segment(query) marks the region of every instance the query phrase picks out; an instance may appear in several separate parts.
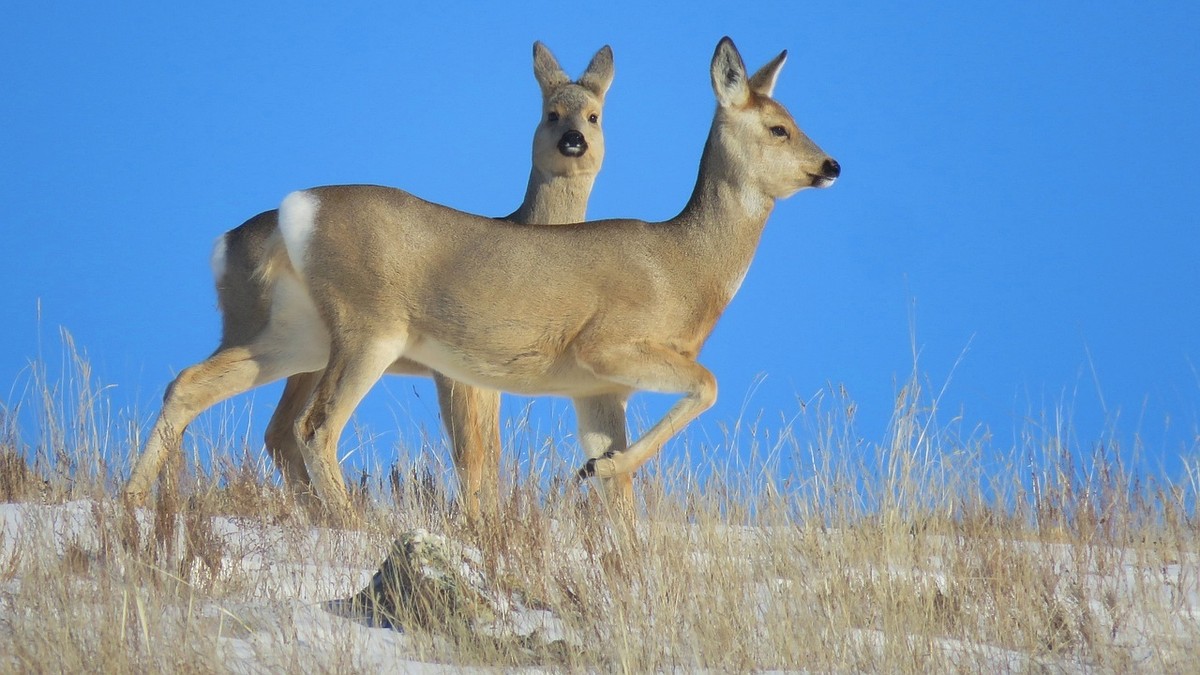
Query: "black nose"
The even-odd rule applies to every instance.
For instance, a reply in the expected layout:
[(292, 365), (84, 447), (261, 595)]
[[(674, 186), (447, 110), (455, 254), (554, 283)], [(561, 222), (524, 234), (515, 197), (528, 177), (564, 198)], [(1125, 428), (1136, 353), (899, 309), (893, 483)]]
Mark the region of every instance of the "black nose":
[(833, 179), (840, 176), (840, 165), (836, 160), (829, 158), (824, 161), (822, 165), (822, 175), (826, 178)]
[(557, 146), (560, 152), (564, 155), (571, 157), (577, 157), (581, 156), (586, 152), (588, 145), (582, 133), (577, 130), (571, 130), (564, 133)]

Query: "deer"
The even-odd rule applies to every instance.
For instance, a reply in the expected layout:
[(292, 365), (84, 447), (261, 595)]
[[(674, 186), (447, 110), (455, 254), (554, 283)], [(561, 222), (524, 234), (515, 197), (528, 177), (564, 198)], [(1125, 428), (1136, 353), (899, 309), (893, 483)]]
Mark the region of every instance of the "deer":
[[(579, 477), (627, 477), (652, 458), (666, 442), (716, 401), (716, 377), (697, 361), (702, 346), (744, 280), (775, 202), (806, 188), (830, 187), (840, 175), (840, 165), (802, 132), (786, 108), (771, 96), (788, 52), (783, 51), (750, 77), (734, 42), (726, 36), (717, 44), (709, 70), (717, 104), (691, 197), (677, 216), (662, 222), (621, 219), (542, 227), (495, 223), (421, 199), (399, 189), (368, 185), (324, 186), (287, 194), (279, 208), (280, 232), (286, 248), (296, 309), (315, 313), (304, 320), (325, 326), (329, 349), (304, 355), (326, 367), (294, 428), (316, 492), (334, 517), (354, 518), (336, 460), (337, 441), (354, 408), (389, 364), (402, 356), (467, 384), (521, 394), (570, 396), (578, 412), (578, 439), (588, 457)], [(624, 420), (611, 419), (635, 391), (681, 394), (665, 415), (632, 444), (624, 442)], [(235, 387), (296, 369), (304, 359), (260, 350), (238, 366)]]
[[(330, 338), (298, 320), (287, 299), (299, 291), (291, 278), (280, 278), (276, 267), (287, 264), (277, 209), (260, 213), (217, 239), (211, 259), (222, 321), (221, 343), (208, 359), (183, 371), (167, 388), (163, 408), (148, 438), (146, 449), (134, 470), (125, 492), (130, 501), (141, 504), (167, 458), (181, 457), (180, 442), (183, 431), (196, 415), (232, 394), (220, 385), (229, 377), (229, 369), (254, 349), (304, 353), (300, 341), (310, 340), (309, 351), (322, 351)], [(542, 95), (541, 117), (534, 133), (531, 170), (523, 203), (502, 220), (509, 223), (551, 225), (583, 221), (594, 182), (603, 162), (605, 148), (601, 114), (614, 74), (612, 51), (607, 45), (598, 50), (579, 79), (572, 81), (545, 44), (533, 43), (533, 70)], [(458, 382), (402, 357), (386, 368), (390, 374), (433, 376), (467, 515), (473, 518), (497, 508), (500, 452), (499, 392)], [(317, 368), (288, 375), (284, 391), (265, 432), (265, 445), (285, 484), (299, 497), (311, 491), (311, 480), (292, 427), (323, 373), (315, 358), (303, 365)], [(632, 490), (631, 482), (614, 480), (612, 490)]]

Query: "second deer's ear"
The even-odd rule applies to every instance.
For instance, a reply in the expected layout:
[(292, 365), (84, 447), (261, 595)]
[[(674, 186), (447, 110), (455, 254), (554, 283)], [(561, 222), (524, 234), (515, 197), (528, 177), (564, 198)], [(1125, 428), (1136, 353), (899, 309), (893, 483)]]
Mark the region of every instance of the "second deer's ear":
[(787, 52), (785, 49), (776, 57), (757, 71), (750, 79), (750, 89), (757, 94), (771, 98), (780, 71), (787, 58)]
[(610, 46), (604, 45), (593, 57), (584, 73), (579, 80), (579, 84), (584, 87), (603, 100), (612, 82), (614, 75), (613, 53)]
[(562, 69), (556, 59), (547, 47), (539, 41), (534, 43), (533, 47), (534, 67), (534, 74), (545, 97), (553, 91), (571, 80)]
[(744, 105), (749, 99), (750, 90), (743, 61), (737, 49), (729, 37), (723, 37), (715, 51), (711, 67), (712, 83), (719, 105), (724, 107)]

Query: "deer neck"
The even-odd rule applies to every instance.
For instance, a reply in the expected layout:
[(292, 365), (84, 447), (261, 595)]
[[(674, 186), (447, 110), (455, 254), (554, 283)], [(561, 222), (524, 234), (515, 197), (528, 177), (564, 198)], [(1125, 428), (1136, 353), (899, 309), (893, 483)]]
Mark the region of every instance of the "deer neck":
[(562, 224), (582, 222), (586, 219), (586, 209), (595, 178), (595, 173), (583, 173), (572, 175), (546, 175), (534, 167), (531, 172), (524, 201), (507, 219), (514, 222), (529, 224)]
[(694, 191), (684, 209), (673, 220), (697, 264), (696, 276), (706, 278), (727, 303), (737, 291), (749, 267), (757, 248), (767, 220), (774, 206), (774, 200), (747, 184), (742, 173), (732, 168), (731, 153), (722, 143), (715, 124), (705, 146)]

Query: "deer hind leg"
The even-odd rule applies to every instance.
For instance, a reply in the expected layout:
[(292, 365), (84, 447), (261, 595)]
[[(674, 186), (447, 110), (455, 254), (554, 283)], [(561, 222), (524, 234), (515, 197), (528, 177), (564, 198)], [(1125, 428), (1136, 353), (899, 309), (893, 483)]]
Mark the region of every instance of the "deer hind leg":
[[(581, 445), (589, 460), (625, 452), (628, 445), (626, 423), (626, 396), (608, 394), (574, 399), (578, 425), (578, 433)], [(632, 514), (634, 503), (632, 472), (602, 478), (602, 488), (610, 502)]]
[(656, 454), (666, 442), (716, 401), (717, 382), (711, 373), (692, 359), (664, 346), (649, 344), (637, 344), (580, 354), (580, 361), (598, 376), (636, 390), (685, 394), (669, 410), (666, 415), (632, 445), (623, 451), (606, 452), (602, 457), (590, 459), (580, 473), (581, 478), (593, 475), (606, 478), (630, 474)]
[(167, 388), (162, 409), (151, 431), (124, 492), (125, 498), (135, 504), (144, 503), (153, 483), (168, 460), (176, 461), (181, 451), (182, 436), (186, 428), (201, 412), (232, 396), (300, 370), (295, 359), (255, 343), (249, 346), (239, 346), (220, 349), (205, 361), (185, 369)]
[(438, 373), (434, 374), (443, 421), (450, 439), (453, 459), (459, 479), (461, 495), (469, 518), (478, 519), (482, 513), (495, 514), (498, 509), (499, 464), (501, 448), (499, 418), (500, 395), (498, 391), (474, 387), (450, 379)]
[(283, 477), (285, 484), (297, 494), (311, 491), (311, 484), (300, 446), (295, 437), (295, 422), (311, 396), (321, 376), (321, 371), (293, 375), (288, 378), (284, 390), (268, 425), (265, 435), (265, 443), (268, 453)]
[(337, 458), (337, 444), (343, 430), (355, 408), (373, 385), (402, 351), (404, 340), (361, 344), (335, 341), (331, 348), (329, 360), (307, 405), (295, 422), (295, 432), (313, 488), (333, 517), (343, 523), (354, 522), (353, 511)]

